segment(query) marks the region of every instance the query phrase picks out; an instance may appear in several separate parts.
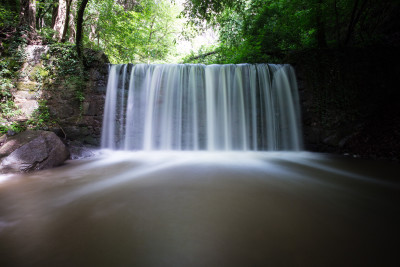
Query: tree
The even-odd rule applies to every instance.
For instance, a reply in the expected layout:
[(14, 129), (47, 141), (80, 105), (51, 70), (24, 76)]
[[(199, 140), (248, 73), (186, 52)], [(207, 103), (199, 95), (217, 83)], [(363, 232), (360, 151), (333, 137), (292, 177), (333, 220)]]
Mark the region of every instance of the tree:
[(63, 31), (65, 27), (66, 17), (66, 1), (64, 0), (59, 0), (57, 5), (54, 6), (52, 21), (52, 27), (55, 32), (55, 36), (53, 37), (58, 40), (57, 41), (61, 40), (63, 35)]
[(20, 5), (21, 6), (20, 13), (20, 26), (24, 25), (25, 26), (29, 27), (29, 30), (33, 32), (35, 31), (36, 13), (36, 1), (30, 0), (21, 0)]
[(70, 15), (71, 8), (72, 2), (72, 0), (64, 0), (66, 1), (65, 16), (65, 20), (63, 29), (61, 39), (60, 41), (63, 42), (67, 41), (66, 40), (67, 32), (69, 27)]
[(79, 6), (78, 12), (77, 15), (77, 21), (76, 40), (76, 44), (78, 56), (81, 57), (82, 55), (82, 32), (83, 22), (84, 12), (89, 0), (82, 0)]
[(89, 3), (87, 13), (85, 19), (85, 36), (84, 43), (90, 47), (103, 49), (108, 56), (111, 62), (164, 62), (169, 60), (173, 56), (174, 52), (175, 42), (179, 36), (183, 24), (182, 20), (177, 18), (180, 12), (179, 8), (168, 0), (115, 1), (111, 0), (94, 0)]
[(396, 0), (373, 1), (369, 0), (237, 0), (233, 1), (223, 0), (186, 0), (184, 14), (195, 24), (205, 20), (220, 32), (220, 45), (218, 49), (218, 63), (254, 62), (270, 60), (276, 58), (280, 58), (289, 51), (307, 48), (321, 48), (343, 46), (363, 46), (399, 42), (396, 38), (400, 24), (396, 14), (400, 13), (400, 3)]

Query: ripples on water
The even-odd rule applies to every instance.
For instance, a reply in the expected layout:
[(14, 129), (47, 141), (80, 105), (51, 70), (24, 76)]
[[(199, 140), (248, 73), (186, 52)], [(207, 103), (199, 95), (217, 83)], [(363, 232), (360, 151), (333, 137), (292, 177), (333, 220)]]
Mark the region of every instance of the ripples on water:
[(392, 266), (397, 266), (399, 233), (400, 185), (398, 181), (399, 164), (357, 160), (304, 152), (227, 152), (217, 153), (163, 152), (155, 153), (102, 151), (97, 157), (68, 162), (61, 167), (25, 175), (0, 176), (0, 266)]

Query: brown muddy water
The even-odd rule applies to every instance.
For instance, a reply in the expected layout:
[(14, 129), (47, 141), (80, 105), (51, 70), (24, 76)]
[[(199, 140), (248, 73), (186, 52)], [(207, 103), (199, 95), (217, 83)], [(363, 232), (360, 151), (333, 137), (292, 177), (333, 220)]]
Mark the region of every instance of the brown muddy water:
[(132, 152), (103, 152), (96, 157), (67, 162), (64, 166), (31, 174), (14, 176), (0, 176), (0, 266), (377, 266), (399, 266), (400, 236), (400, 201), (399, 164), (375, 161), (368, 161), (303, 152), (251, 152), (247, 153), (167, 152), (158, 153)]

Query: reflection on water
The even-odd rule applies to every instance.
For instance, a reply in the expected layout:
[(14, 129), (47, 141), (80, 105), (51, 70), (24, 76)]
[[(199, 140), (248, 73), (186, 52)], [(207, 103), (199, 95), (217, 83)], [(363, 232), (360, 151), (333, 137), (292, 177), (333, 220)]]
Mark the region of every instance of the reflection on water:
[(98, 157), (68, 162), (65, 166), (32, 174), (0, 178), (0, 266), (392, 266), (397, 266), (399, 232), (400, 186), (398, 180), (399, 164), (354, 160), (304, 152), (195, 153), (185, 152), (117, 152), (103, 151)]

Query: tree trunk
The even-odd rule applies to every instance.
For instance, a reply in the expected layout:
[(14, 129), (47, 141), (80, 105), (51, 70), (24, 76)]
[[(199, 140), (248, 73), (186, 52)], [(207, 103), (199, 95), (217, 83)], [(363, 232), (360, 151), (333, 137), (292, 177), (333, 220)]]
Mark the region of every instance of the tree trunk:
[(78, 56), (81, 57), (82, 55), (82, 36), (83, 18), (85, 9), (87, 4), (89, 0), (82, 0), (79, 6), (79, 7), (77, 15), (76, 37), (76, 45)]
[(336, 36), (337, 46), (340, 47), (341, 43), (340, 29), (339, 24), (339, 15), (337, 5), (337, 0), (335, 0), (334, 3), (335, 19), (335, 26)]
[[(44, 27), (45, 25), (44, 21), (45, 22), (44, 18), (49, 11), (52, 11), (53, 13), (54, 7), (54, 6), (56, 3), (57, 2), (53, 0), (47, 7), (46, 9), (45, 6), (45, 0), (38, 0), (40, 4), (38, 8), (37, 7), (36, 24), (36, 29), (40, 29)], [(53, 28), (53, 24), (51, 24), (52, 29)]]
[(51, 28), (54, 29), (55, 29), (56, 21), (57, 21), (59, 5), (58, 0), (53, 0), (53, 4), (52, 17)]
[(325, 33), (325, 25), (323, 21), (323, 17), (322, 10), (321, 5), (322, 7), (322, 0), (318, 0), (316, 4), (316, 25), (317, 43), (319, 48), (325, 48), (327, 47), (327, 43)]
[(57, 10), (56, 12), (53, 12), (53, 15), (55, 15), (54, 20), (54, 26), (53, 28), (56, 32), (55, 36), (53, 37), (59, 41), (61, 40), (64, 27), (64, 25), (66, 18), (66, 0), (59, 0)]
[(35, 32), (36, 12), (36, 1), (32, 0), (21, 0), (20, 3), (21, 6), (20, 11), (20, 26), (25, 25), (29, 27), (31, 32)]
[(42, 25), (41, 21), (42, 15), (44, 11), (44, 5), (43, 7), (44, 0), (39, 0), (38, 3), (39, 1), (39, 6), (37, 10), (36, 23), (36, 28), (39, 29), (40, 29)]
[(76, 33), (76, 20), (77, 6), (77, 2), (76, 0), (72, 0), (71, 7), (70, 17), (69, 24), (69, 36), (68, 41), (71, 43), (75, 43)]
[(65, 21), (63, 30), (61, 40), (62, 44), (63, 43), (66, 41), (66, 37), (68, 30), (70, 18), (70, 13), (72, 0), (66, 0), (66, 10)]
[(358, 7), (359, 1), (360, 0), (356, 0), (353, 8), (347, 32), (345, 41), (345, 45), (348, 45), (354, 36), (354, 31), (358, 23), (362, 13), (363, 13), (365, 8), (366, 8), (368, 0), (365, 0), (362, 2), (360, 7)]

